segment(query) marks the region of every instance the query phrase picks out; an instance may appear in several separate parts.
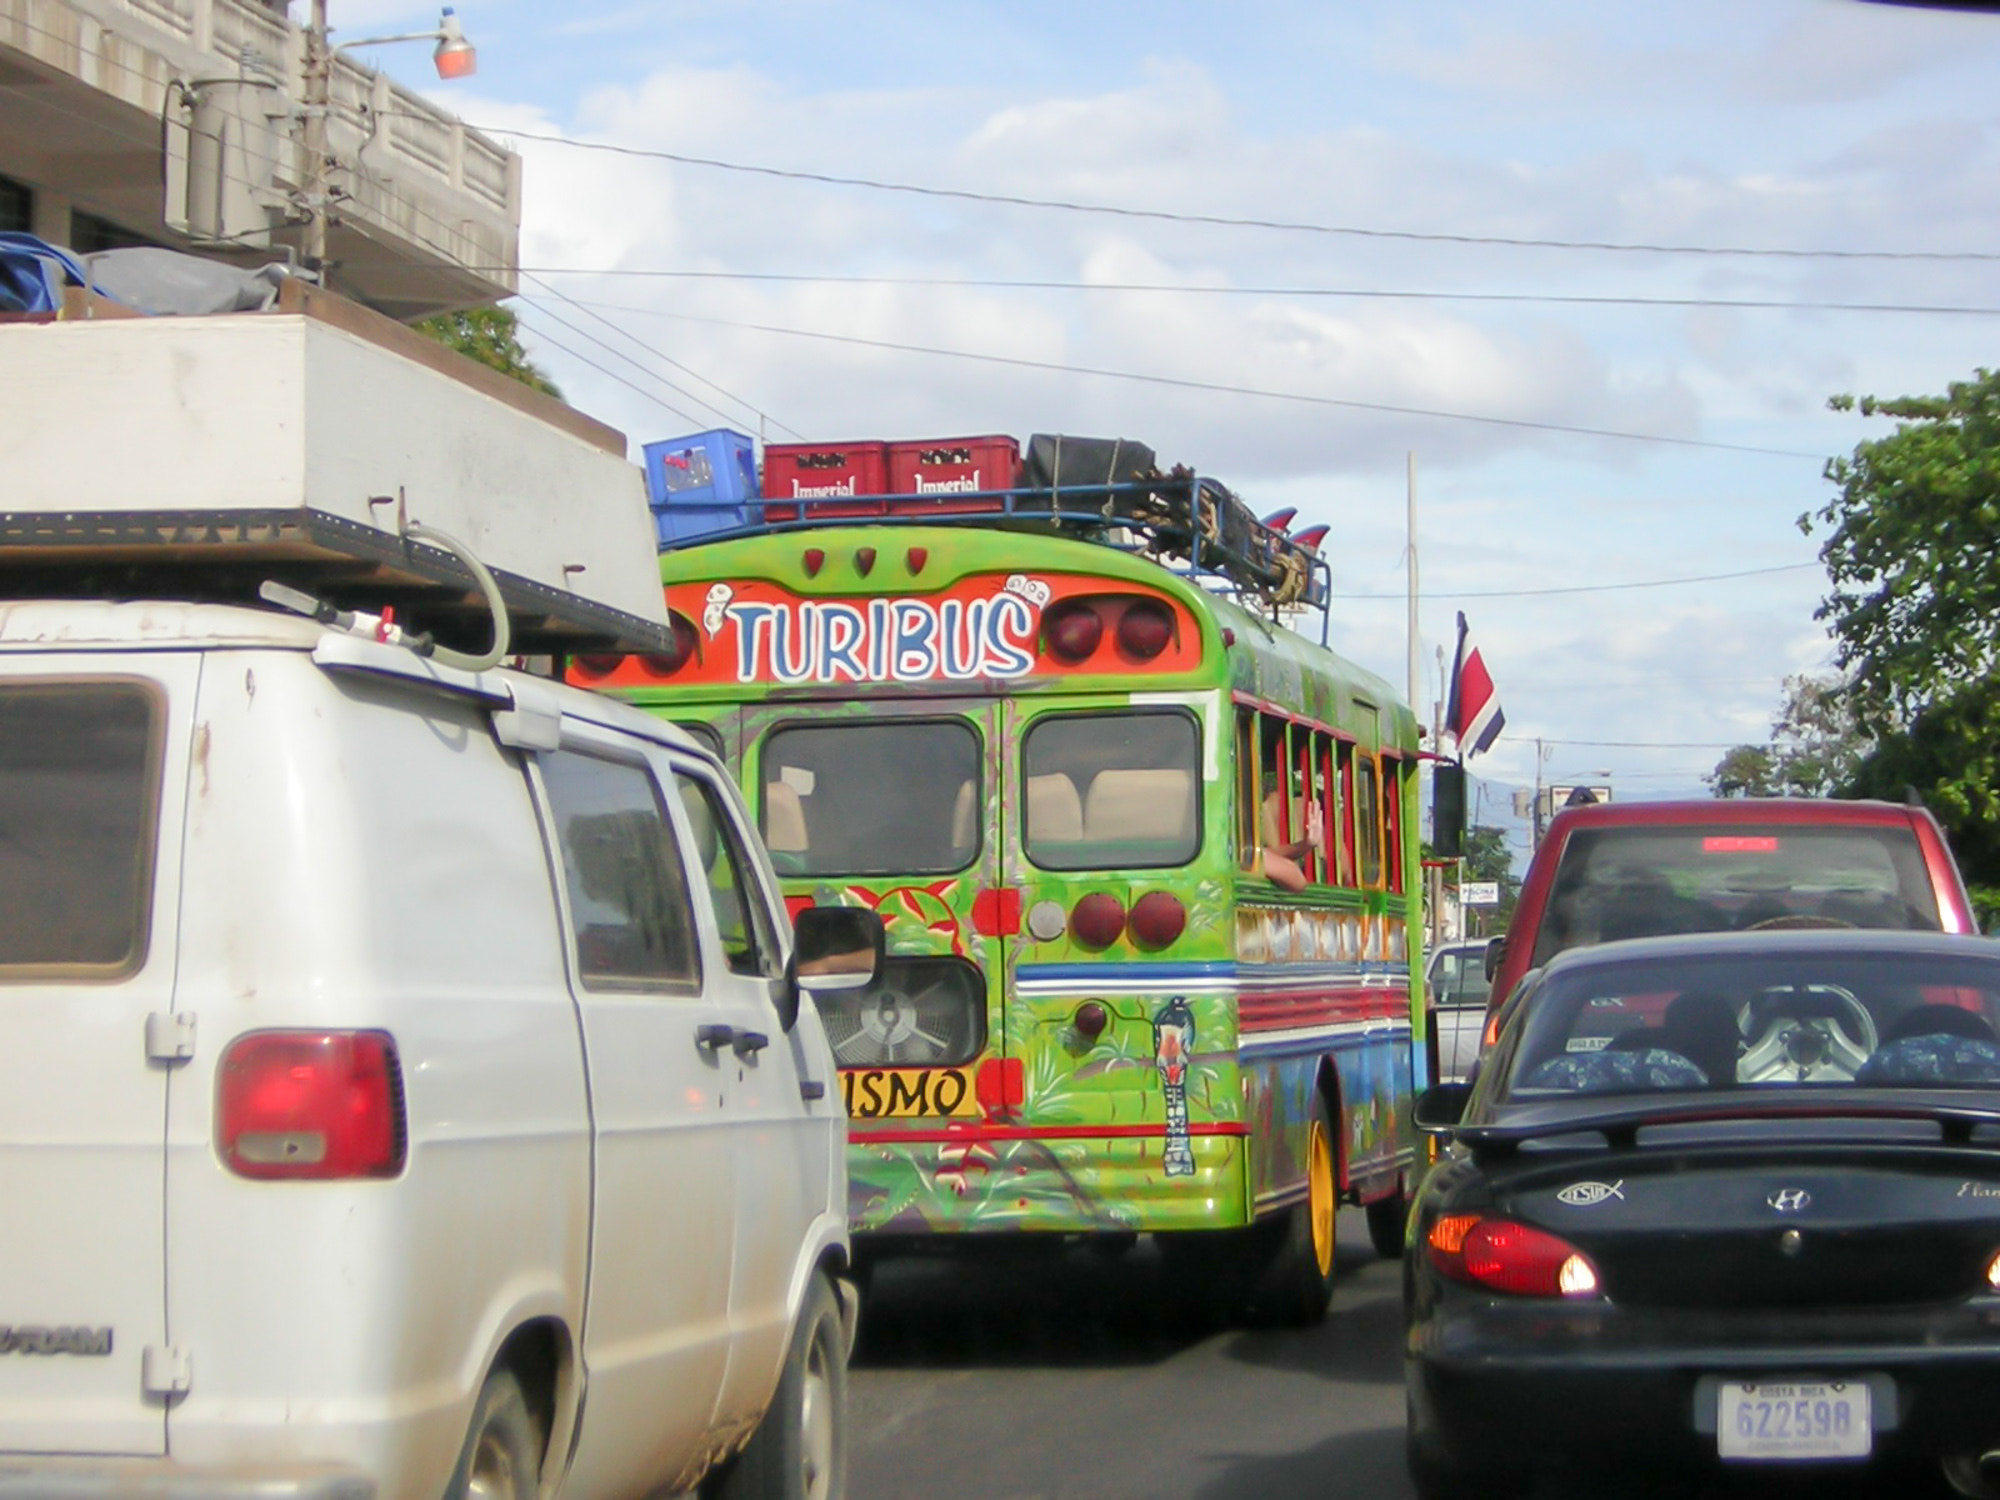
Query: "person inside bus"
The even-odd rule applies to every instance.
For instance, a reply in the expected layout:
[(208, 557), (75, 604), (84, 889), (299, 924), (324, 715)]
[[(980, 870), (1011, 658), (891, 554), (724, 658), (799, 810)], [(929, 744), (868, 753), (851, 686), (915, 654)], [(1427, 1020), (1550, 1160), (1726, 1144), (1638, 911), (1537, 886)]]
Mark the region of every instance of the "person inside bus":
[(1261, 862), (1263, 875), (1286, 891), (1303, 891), (1309, 883), (1302, 862), (1309, 854), (1324, 851), (1324, 830), (1317, 803), (1305, 795), (1303, 787), (1296, 788), (1293, 801), (1303, 806), (1306, 837), (1289, 841), (1285, 836), (1285, 799), (1272, 778), (1267, 778), (1268, 789), (1263, 797), (1260, 821)]

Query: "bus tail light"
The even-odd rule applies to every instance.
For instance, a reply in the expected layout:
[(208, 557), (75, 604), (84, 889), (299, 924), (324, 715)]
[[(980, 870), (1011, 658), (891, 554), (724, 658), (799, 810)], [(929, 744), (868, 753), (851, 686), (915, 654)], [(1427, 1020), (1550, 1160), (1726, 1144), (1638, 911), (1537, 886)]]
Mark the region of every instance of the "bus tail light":
[(1116, 629), (1116, 641), (1121, 651), (1132, 660), (1139, 662), (1149, 661), (1160, 655), (1172, 641), (1174, 630), (1174, 617), (1170, 608), (1158, 600), (1143, 598), (1135, 601), (1123, 612)]
[(1099, 949), (1108, 947), (1122, 935), (1126, 920), (1125, 910), (1118, 898), (1107, 893), (1099, 892), (1083, 896), (1071, 910), (1069, 928), (1072, 938), (1085, 947)]
[(1165, 948), (1179, 938), (1186, 926), (1187, 916), (1185, 908), (1179, 899), (1166, 891), (1153, 891), (1143, 896), (1133, 905), (1127, 925), (1134, 940), (1141, 948), (1152, 949)]
[(623, 655), (602, 653), (578, 654), (571, 660), (580, 675), (592, 678), (605, 678), (616, 672), (625, 659)]
[(1451, 1214), (1436, 1219), (1426, 1236), (1426, 1248), (1431, 1262), (1445, 1277), (1512, 1295), (1577, 1298), (1598, 1296), (1600, 1281), (1595, 1267), (1581, 1251), (1556, 1235), (1525, 1225), (1475, 1214)]
[(667, 677), (676, 674), (695, 656), (698, 648), (698, 637), (693, 623), (677, 611), (671, 614), (671, 644), (668, 652), (648, 654), (640, 658), (648, 674), (658, 677)]
[(1093, 1000), (1084, 1002), (1076, 1011), (1073, 1020), (1074, 1029), (1084, 1041), (1094, 1043), (1103, 1033), (1108, 1025), (1109, 1013), (1101, 1002)]
[(1050, 653), (1059, 660), (1071, 663), (1083, 662), (1095, 652), (1102, 640), (1104, 625), (1102, 617), (1091, 604), (1078, 600), (1070, 600), (1056, 605), (1045, 614), (1043, 622), (1044, 635)]
[(406, 1126), (400, 1068), (393, 1041), (386, 1033), (271, 1031), (246, 1034), (231, 1044), (220, 1061), (217, 1112), (217, 1148), (225, 1164), (238, 1175), (256, 1179), (333, 1179), (395, 1176), (402, 1170), (406, 1152)]

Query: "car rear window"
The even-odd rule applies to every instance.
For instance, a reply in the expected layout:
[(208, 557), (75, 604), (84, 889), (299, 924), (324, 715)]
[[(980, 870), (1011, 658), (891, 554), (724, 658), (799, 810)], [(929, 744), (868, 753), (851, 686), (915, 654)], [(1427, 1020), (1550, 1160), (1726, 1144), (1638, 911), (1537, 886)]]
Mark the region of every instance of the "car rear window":
[(1614, 964), (1607, 961), (1551, 974), (1522, 996), (1520, 1039), (1504, 1062), (1503, 1096), (1516, 1101), (1567, 1095), (1837, 1086), (1992, 1089), (2000, 1084), (2000, 960), (1982, 954), (1876, 953), (1815, 945), (1803, 951), (1717, 955)]
[(1531, 961), (1538, 966), (1559, 951), (1623, 938), (1789, 926), (1847, 926), (1859, 928), (1937, 930), (1941, 922), (1916, 833), (1907, 827), (1740, 824), (1586, 829), (1572, 834), (1563, 852)]
[(129, 681), (15, 683), (0, 684), (0, 979), (21, 980), (50, 975), (113, 980), (142, 965), (148, 943), (160, 772), (159, 697), (149, 686)]

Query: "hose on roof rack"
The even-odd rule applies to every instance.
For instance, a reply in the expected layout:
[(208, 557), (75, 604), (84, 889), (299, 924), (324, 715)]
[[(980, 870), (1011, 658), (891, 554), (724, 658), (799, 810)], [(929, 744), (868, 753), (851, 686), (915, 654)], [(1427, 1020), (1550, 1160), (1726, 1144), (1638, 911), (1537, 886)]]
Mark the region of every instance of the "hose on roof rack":
[(476, 655), (462, 653), (441, 645), (435, 646), (430, 654), (442, 664), (470, 672), (482, 672), (497, 666), (508, 654), (511, 643), (510, 619), (500, 590), (491, 573), (467, 546), (446, 532), (414, 522), (406, 522), (401, 531), (405, 538), (430, 544), (453, 554), (467, 567), (482, 592), (493, 618), (493, 638), (489, 651)]

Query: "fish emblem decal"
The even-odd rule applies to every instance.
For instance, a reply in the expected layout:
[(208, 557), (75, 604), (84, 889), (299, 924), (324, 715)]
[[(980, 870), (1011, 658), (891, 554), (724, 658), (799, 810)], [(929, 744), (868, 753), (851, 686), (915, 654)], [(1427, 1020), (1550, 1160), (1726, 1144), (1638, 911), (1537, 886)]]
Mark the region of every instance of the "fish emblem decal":
[(1559, 1191), (1556, 1196), (1565, 1205), (1577, 1207), (1588, 1207), (1597, 1205), (1612, 1199), (1624, 1200), (1622, 1179), (1612, 1183), (1589, 1181), (1575, 1183)]

